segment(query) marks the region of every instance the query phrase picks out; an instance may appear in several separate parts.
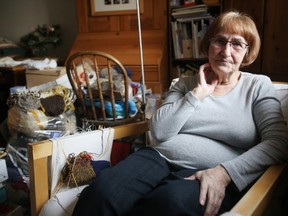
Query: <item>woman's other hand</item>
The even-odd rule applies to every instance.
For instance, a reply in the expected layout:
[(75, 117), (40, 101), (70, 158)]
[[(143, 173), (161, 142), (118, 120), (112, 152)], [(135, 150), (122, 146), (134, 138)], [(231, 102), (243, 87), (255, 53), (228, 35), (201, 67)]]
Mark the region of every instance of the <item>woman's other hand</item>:
[(200, 181), (200, 192), (199, 201), (202, 206), (206, 206), (204, 215), (207, 216), (217, 215), (218, 212), (220, 208), (225, 195), (225, 190), (227, 186), (231, 181), (230, 175), (226, 172), (225, 168), (220, 165), (219, 165), (214, 168), (208, 169), (207, 170), (199, 171), (193, 175), (185, 179), (190, 180), (196, 180), (196, 179)]
[(199, 72), (198, 75), (198, 85), (192, 90), (192, 94), (199, 100), (201, 100), (210, 95), (213, 93), (218, 82), (218, 78), (217, 78), (215, 73), (212, 70), (209, 63), (207, 63), (205, 64), (200, 66)]

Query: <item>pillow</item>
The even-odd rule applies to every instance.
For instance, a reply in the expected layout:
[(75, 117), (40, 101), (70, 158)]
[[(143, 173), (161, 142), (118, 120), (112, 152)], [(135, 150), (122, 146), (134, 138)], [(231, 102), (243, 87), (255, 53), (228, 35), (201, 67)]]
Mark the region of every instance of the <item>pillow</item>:
[(39, 216), (52, 216), (50, 215), (58, 216), (63, 216), (72, 215), (73, 211), (78, 200), (78, 196), (87, 185), (83, 185), (77, 188), (73, 188), (69, 190), (57, 193), (51, 198), (47, 201), (41, 210)]

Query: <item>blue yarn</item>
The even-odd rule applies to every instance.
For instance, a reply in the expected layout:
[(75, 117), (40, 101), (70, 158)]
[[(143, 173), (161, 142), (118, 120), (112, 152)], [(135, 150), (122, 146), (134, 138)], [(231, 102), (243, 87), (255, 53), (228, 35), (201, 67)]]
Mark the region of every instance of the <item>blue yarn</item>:
[[(115, 103), (115, 107), (116, 117), (119, 118), (123, 118), (125, 115), (125, 102), (123, 101), (118, 101), (116, 102)], [(133, 100), (129, 100), (128, 103), (128, 114), (131, 116), (136, 114), (137, 112), (137, 108), (136, 104)], [(105, 101), (104, 104), (106, 114), (108, 118), (111, 117), (113, 117), (112, 103), (109, 101)], [(101, 109), (101, 104), (99, 101), (95, 101), (94, 104), (96, 108)]]
[(96, 161), (92, 160), (91, 163), (92, 166), (94, 171), (97, 174), (95, 175), (99, 174), (100, 171), (111, 166), (110, 162), (105, 160), (98, 160)]

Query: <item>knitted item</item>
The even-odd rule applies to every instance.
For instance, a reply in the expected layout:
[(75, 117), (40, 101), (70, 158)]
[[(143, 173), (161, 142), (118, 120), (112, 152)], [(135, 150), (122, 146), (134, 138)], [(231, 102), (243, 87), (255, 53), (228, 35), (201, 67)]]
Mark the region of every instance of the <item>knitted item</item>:
[(63, 98), (65, 106), (64, 107), (64, 111), (70, 110), (74, 110), (74, 103), (76, 99), (76, 96), (72, 90), (65, 87), (61, 85), (57, 85), (51, 89), (40, 91), (40, 98), (46, 98), (51, 97), (56, 95), (64, 97)]
[(69, 154), (66, 163), (61, 172), (61, 174), (60, 183), (66, 185), (67, 187), (71, 187), (78, 186), (89, 183), (92, 179), (96, 177), (96, 174), (91, 164), (92, 156), (86, 152), (82, 152), (76, 156), (73, 154)]
[(41, 98), (41, 107), (44, 112), (47, 116), (57, 116), (63, 113), (64, 112), (66, 107), (65, 104), (63, 96), (59, 95), (56, 95), (45, 98)]
[(19, 106), (22, 110), (38, 109), (40, 106), (40, 95), (38, 92), (34, 91), (26, 91), (22, 92), (18, 92), (11, 94), (7, 100), (7, 104), (9, 107), (10, 108), (14, 106), (15, 105)]

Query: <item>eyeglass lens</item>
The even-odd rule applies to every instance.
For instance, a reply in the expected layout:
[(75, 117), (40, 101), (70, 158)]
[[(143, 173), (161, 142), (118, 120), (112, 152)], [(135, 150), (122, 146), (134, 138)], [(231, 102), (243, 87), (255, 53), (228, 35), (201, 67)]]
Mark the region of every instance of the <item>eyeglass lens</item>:
[(242, 50), (247, 48), (248, 46), (249, 45), (241, 41), (234, 39), (230, 41), (229, 41), (224, 38), (218, 37), (214, 37), (216, 38), (212, 38), (211, 41), (212, 44), (218, 47), (225, 47), (228, 42), (230, 46), (235, 50)]

